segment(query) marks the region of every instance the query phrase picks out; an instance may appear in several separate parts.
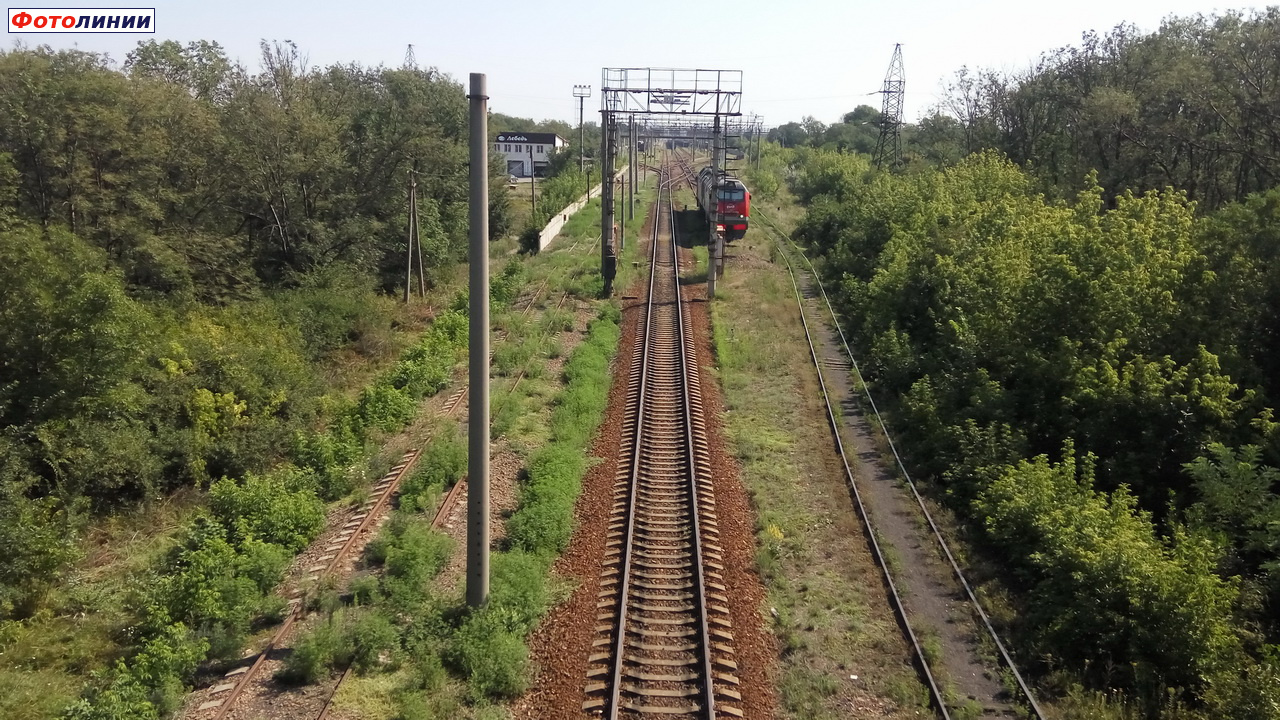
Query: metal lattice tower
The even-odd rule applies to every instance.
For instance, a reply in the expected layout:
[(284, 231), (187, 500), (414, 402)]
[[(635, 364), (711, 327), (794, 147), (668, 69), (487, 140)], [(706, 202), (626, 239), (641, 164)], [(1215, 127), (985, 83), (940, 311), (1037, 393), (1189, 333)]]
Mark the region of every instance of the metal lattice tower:
[(403, 64), (404, 69), (416, 69), (416, 59), (414, 51), (414, 44), (408, 44)]
[(881, 92), (883, 96), (882, 112), (880, 120), (880, 133), (875, 152), (875, 161), (878, 168), (897, 167), (901, 163), (902, 151), (901, 131), (905, 82), (905, 75), (901, 48), (901, 44), (896, 44), (893, 56)]

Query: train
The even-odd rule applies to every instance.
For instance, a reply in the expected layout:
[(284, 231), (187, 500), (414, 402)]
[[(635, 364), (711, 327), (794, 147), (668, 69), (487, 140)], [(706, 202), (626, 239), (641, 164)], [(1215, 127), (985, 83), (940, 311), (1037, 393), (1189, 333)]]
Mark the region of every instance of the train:
[(738, 178), (723, 171), (718, 172), (718, 181), (714, 180), (717, 173), (711, 166), (702, 168), (698, 175), (696, 196), (699, 206), (707, 218), (708, 222), (715, 225), (717, 232), (723, 233), (726, 243), (744, 237), (748, 227), (750, 211), (750, 192)]

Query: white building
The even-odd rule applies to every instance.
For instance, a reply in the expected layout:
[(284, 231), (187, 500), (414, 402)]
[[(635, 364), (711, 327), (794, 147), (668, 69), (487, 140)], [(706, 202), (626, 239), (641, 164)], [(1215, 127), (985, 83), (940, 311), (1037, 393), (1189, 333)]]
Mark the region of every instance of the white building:
[(499, 132), (495, 142), (495, 152), (505, 156), (507, 171), (511, 176), (528, 177), (532, 175), (545, 176), (551, 153), (560, 148), (567, 147), (567, 141), (553, 133), (521, 132)]

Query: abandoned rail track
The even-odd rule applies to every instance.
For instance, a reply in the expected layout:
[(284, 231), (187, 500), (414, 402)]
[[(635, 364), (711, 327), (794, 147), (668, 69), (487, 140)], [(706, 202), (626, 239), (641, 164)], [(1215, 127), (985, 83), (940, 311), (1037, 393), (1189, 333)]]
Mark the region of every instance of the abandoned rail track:
[[(419, 458), (420, 451), (412, 448), (372, 487), (372, 494), (345, 523), (324, 549), (325, 554), (318, 559), (321, 564), (307, 568), (304, 583), (313, 587), (324, 579), (339, 574), (343, 564), (357, 548), (363, 548), (379, 526), (391, 499), (403, 479)], [(223, 720), (235, 706), (236, 702), (245, 690), (259, 680), (260, 672), (274, 650), (282, 646), (297, 622), (305, 616), (303, 587), (295, 587), (289, 599), (289, 613), (263, 649), (257, 653), (252, 664), (233, 669), (224, 676), (224, 682), (213, 687), (209, 693), (214, 697), (198, 706), (197, 712), (215, 711), (211, 720)]]
[[(941, 552), (981, 626), (996, 648), (1000, 662), (1005, 666), (1019, 695), (1023, 711), (1038, 720), (1046, 719), (1034, 695), (977, 597), (900, 456), (866, 383), (815, 268), (801, 249), (773, 224), (757, 206), (754, 213), (761, 228), (773, 239), (788, 271), (812, 362), (815, 369), (836, 451), (839, 456), (856, 510), (863, 523), (871, 550), (884, 579), (895, 614), (911, 647), (922, 680), (928, 688), (931, 702), (940, 717), (949, 720), (952, 716), (950, 699), (944, 693), (934, 668), (923, 649), (921, 641), (891, 570), (853, 470), (841, 433), (841, 422), (824, 374), (824, 368), (844, 374), (853, 373), (865, 399), (883, 431), (896, 465), (938, 548)], [(806, 299), (827, 311), (819, 322), (828, 321), (839, 336), (840, 364), (833, 367), (831, 359), (822, 359), (810, 323)], [(990, 707), (984, 709), (984, 716), (1009, 714), (1014, 711)], [(797, 253), (809, 267), (807, 273), (793, 259)]]
[(655, 716), (742, 717), (727, 593), (721, 573), (724, 561), (719, 536), (691, 322), (681, 297), (670, 195), (673, 178), (664, 172), (655, 202), (648, 295), (639, 336), (632, 356), (623, 429), (623, 452), (619, 455), (607, 543), (598, 592), (596, 634), (588, 666), (583, 709), (610, 718)]

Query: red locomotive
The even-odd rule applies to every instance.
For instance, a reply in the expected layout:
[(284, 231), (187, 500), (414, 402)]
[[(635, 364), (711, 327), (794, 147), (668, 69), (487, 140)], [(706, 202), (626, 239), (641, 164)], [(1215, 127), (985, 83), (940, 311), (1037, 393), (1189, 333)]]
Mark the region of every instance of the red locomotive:
[(709, 222), (715, 225), (717, 231), (724, 234), (726, 243), (744, 237), (749, 222), (750, 194), (744, 184), (736, 177), (719, 171), (718, 182), (713, 182), (715, 171), (710, 167), (705, 167), (699, 172), (697, 186), (697, 200)]

